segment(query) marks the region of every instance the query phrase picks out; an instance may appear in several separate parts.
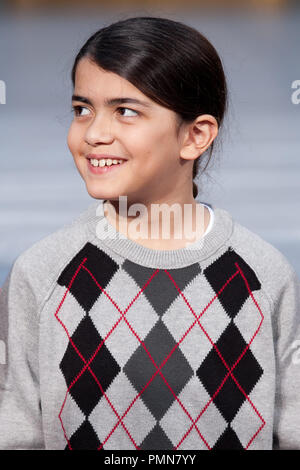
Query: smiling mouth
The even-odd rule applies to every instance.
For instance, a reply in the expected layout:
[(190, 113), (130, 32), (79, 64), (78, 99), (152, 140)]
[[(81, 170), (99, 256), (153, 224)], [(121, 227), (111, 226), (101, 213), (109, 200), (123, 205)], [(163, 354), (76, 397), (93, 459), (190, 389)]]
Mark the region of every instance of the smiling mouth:
[(88, 167), (90, 171), (94, 174), (102, 174), (114, 172), (122, 166), (128, 161), (124, 160), (118, 160), (117, 159), (118, 163), (112, 163), (109, 165), (101, 163), (101, 166), (99, 166), (100, 161), (99, 159), (98, 164), (96, 167), (95, 162), (96, 159), (88, 159)]

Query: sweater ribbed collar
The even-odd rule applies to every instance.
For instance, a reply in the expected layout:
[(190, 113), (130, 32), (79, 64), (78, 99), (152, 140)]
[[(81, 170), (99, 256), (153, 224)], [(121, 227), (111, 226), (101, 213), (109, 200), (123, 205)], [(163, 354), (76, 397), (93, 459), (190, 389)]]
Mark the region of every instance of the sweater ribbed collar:
[(146, 247), (133, 240), (128, 238), (120, 232), (116, 230), (104, 215), (104, 200), (99, 200), (88, 208), (83, 215), (86, 220), (88, 229), (93, 237), (93, 243), (100, 248), (104, 246), (110, 249), (122, 257), (144, 266), (164, 269), (180, 268), (203, 260), (207, 258), (220, 248), (230, 238), (233, 228), (233, 219), (229, 212), (212, 204), (204, 203), (210, 206), (214, 213), (214, 220), (212, 228), (205, 236), (183, 248), (172, 250), (159, 250)]

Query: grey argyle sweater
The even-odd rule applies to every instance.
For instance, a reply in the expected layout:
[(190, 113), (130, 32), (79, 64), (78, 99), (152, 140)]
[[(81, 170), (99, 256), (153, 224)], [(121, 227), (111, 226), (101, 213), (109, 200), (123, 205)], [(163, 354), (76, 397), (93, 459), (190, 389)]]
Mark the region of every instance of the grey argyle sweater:
[(179, 250), (152, 250), (116, 232), (103, 214), (103, 200), (94, 203), (68, 225), (40, 240), (16, 258), (0, 293), (1, 328), (0, 449), (190, 450), (207, 449), (300, 449), (300, 358), (298, 352), (300, 336), (300, 286), (296, 273), (285, 257), (273, 246), (233, 219), (229, 212), (213, 205), (214, 221), (212, 229), (199, 241)]

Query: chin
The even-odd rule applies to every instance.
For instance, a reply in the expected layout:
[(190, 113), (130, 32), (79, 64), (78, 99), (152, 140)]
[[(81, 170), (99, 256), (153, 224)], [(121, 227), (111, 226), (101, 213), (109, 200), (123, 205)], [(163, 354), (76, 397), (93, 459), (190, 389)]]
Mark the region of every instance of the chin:
[(88, 184), (86, 184), (86, 188), (88, 193), (92, 198), (97, 199), (118, 199), (118, 195), (114, 192), (108, 191), (103, 191), (103, 188), (102, 190), (98, 187), (93, 187), (92, 185)]
[(88, 190), (88, 193), (92, 198), (97, 199), (107, 199), (110, 198), (103, 193), (99, 191), (94, 191)]

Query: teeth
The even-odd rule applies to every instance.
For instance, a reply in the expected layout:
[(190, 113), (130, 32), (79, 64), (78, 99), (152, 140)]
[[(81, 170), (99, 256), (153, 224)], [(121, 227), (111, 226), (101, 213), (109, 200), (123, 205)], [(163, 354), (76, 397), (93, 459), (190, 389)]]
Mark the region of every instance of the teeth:
[(100, 166), (101, 167), (114, 165), (123, 163), (123, 160), (119, 160), (115, 159), (113, 160), (109, 158), (107, 159), (99, 159), (101, 160), (95, 159), (90, 159), (91, 164), (96, 167)]

